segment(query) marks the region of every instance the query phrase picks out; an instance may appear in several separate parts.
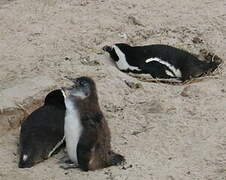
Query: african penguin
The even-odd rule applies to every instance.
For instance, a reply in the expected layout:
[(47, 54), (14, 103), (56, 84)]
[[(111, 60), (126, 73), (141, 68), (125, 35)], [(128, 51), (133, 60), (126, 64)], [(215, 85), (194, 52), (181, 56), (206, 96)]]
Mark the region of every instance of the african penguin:
[(49, 93), (46, 97), (43, 106), (37, 109), (29, 115), (25, 121), (21, 125), (20, 135), (19, 142), (20, 146), (19, 147), (20, 155), (19, 164), (19, 168), (29, 168), (37, 163), (42, 161), (48, 158), (53, 153), (53, 149), (56, 150), (56, 145), (59, 146), (59, 142), (63, 139), (64, 135), (64, 121), (66, 108), (64, 102), (64, 98), (62, 90), (58, 89)]
[(203, 74), (207, 72), (215, 70), (219, 66), (220, 62), (209, 62), (201, 61), (196, 57), (188, 52), (177, 48), (166, 45), (159, 45), (161, 44), (142, 46), (135, 46), (133, 47), (127, 44), (120, 43), (112, 46), (112, 47), (108, 46), (104, 46), (103, 50), (108, 52), (113, 60), (114, 60), (119, 70), (126, 72), (140, 73), (149, 74), (154, 78), (164, 79), (173, 78), (177, 80), (184, 81), (188, 80), (191, 78), (199, 77)]
[(91, 78), (87, 77), (81, 77), (74, 79), (67, 77), (69, 79), (74, 82), (74, 86), (62, 88), (64, 92), (65, 96), (66, 111), (65, 122), (65, 130), (64, 128), (67, 153), (71, 162), (60, 167), (66, 169), (76, 167), (80, 167), (83, 171), (94, 170), (110, 166), (119, 164), (124, 162), (124, 157), (118, 154), (114, 153), (111, 149), (111, 143), (110, 145), (111, 138), (110, 131), (107, 123), (99, 106), (97, 93), (95, 83)]

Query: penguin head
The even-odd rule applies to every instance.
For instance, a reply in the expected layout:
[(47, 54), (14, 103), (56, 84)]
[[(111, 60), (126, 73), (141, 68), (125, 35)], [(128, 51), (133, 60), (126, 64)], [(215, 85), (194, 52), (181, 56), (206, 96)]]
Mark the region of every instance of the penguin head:
[(76, 78), (74, 79), (70, 77), (66, 76), (65, 77), (70, 80), (74, 83), (71, 87), (66, 87), (62, 88), (63, 91), (65, 95), (65, 97), (74, 97), (78, 99), (84, 99), (86, 98), (94, 95), (95, 97), (96, 91), (96, 87), (94, 82), (91, 78), (83, 76), (83, 77)]
[(60, 108), (64, 108), (65, 110), (65, 106), (63, 92), (59, 89), (58, 89), (51, 91), (46, 97), (44, 103), (44, 105), (51, 105), (56, 106)]
[(123, 43), (119, 43), (112, 46), (113, 47), (109, 46), (104, 46), (102, 49), (110, 54), (111, 58), (116, 62), (120, 60), (125, 59), (127, 54), (128, 54), (128, 52), (130, 49), (132, 47), (127, 44)]

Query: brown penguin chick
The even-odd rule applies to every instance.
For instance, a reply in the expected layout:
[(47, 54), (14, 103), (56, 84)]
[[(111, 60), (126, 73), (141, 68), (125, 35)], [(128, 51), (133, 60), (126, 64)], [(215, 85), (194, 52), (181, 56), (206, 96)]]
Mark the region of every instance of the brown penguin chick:
[(78, 166), (80, 168), (85, 171), (99, 169), (114, 165), (120, 164), (124, 161), (124, 157), (111, 151), (111, 137), (109, 128), (107, 122), (104, 117), (99, 106), (96, 88), (94, 81), (88, 77), (82, 77), (74, 79), (66, 77), (72, 81), (73, 81), (74, 85), (68, 88), (63, 88), (65, 95), (66, 114), (65, 119), (65, 126), (64, 131), (65, 133), (66, 147), (69, 159), (74, 165), (70, 164), (62, 166), (65, 169)]

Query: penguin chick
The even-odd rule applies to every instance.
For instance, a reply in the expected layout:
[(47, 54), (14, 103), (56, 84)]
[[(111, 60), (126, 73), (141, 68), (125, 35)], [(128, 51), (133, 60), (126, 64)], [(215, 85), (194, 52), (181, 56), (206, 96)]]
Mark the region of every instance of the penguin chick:
[(43, 106), (37, 109), (29, 115), (25, 121), (21, 125), (19, 144), (20, 157), (19, 162), (19, 168), (29, 168), (42, 161), (48, 158), (52, 153), (52, 151), (64, 136), (64, 119), (66, 108), (64, 102), (64, 97), (62, 91), (58, 89), (51, 92), (46, 96), (45, 101)]
[(111, 138), (110, 131), (107, 122), (104, 117), (101, 111), (99, 106), (96, 88), (94, 81), (88, 77), (80, 77), (76, 79), (68, 78), (75, 84), (71, 87), (67, 88), (63, 88), (65, 95), (66, 112), (65, 121), (65, 127), (64, 131), (65, 133), (66, 147), (67, 151), (70, 161), (72, 161), (74, 165), (70, 164), (62, 166), (65, 169), (78, 166), (80, 168), (84, 171), (93, 170), (104, 168), (110, 166), (119, 164), (125, 161), (124, 157), (111, 151), (111, 143), (110, 145)]

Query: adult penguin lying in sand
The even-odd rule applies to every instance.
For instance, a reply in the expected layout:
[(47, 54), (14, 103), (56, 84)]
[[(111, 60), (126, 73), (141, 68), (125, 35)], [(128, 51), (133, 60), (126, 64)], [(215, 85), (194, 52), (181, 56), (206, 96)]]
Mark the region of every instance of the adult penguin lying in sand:
[(45, 101), (43, 106), (32, 112), (22, 124), (21, 127), (19, 143), (20, 143), (19, 152), (20, 150), (19, 168), (29, 168), (51, 156), (53, 152), (57, 151), (59, 149), (55, 149), (63, 143), (64, 131), (64, 121), (66, 108), (64, 102), (64, 97), (62, 91), (58, 89), (51, 92), (46, 96)]
[(67, 77), (69, 79), (75, 84), (72, 87), (62, 88), (64, 92), (65, 96), (66, 111), (65, 122), (65, 130), (64, 128), (66, 145), (67, 152), (69, 159), (66, 164), (60, 166), (65, 169), (79, 167), (84, 171), (93, 170), (104, 168), (110, 166), (119, 164), (124, 161), (124, 157), (118, 154), (114, 153), (111, 149), (111, 137), (109, 128), (107, 122), (104, 117), (99, 105), (95, 83), (91, 78), (87, 77), (82, 77), (74, 79)]
[(135, 46), (133, 47), (127, 44), (120, 43), (112, 46), (112, 47), (108, 46), (104, 46), (103, 50), (108, 52), (116, 64), (119, 69), (124, 72), (128, 72), (150, 74), (153, 78), (164, 79), (168, 79), (172, 78), (178, 81), (178, 80), (183, 82), (192, 78), (200, 77), (205, 73), (213, 71), (219, 66), (220, 62), (216, 62), (214, 61), (210, 62), (202, 61), (190, 53), (180, 49), (166, 45), (159, 45)]

